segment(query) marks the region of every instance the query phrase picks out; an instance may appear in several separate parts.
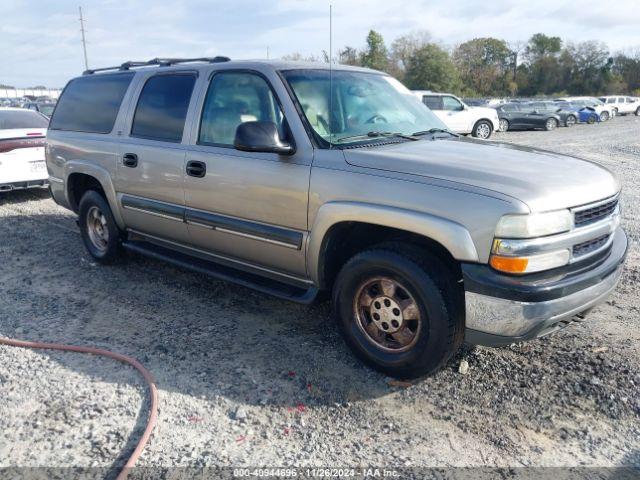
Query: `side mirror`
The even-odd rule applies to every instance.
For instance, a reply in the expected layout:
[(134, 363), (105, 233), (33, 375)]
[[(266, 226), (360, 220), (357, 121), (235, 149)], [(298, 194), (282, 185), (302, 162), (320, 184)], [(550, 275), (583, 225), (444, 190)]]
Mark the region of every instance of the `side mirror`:
[(251, 152), (262, 152), (275, 153), (281, 155), (289, 155), (293, 154), (295, 150), (290, 144), (281, 141), (276, 124), (272, 122), (250, 121), (241, 124), (237, 127), (234, 142), (234, 146), (237, 150)]

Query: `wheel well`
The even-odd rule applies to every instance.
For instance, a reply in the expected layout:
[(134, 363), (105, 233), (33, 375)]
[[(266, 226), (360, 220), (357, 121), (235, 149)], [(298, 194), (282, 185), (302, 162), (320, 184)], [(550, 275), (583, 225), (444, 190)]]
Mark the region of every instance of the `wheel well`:
[(82, 197), (88, 190), (94, 190), (105, 196), (103, 187), (99, 181), (94, 177), (86, 174), (78, 173), (72, 173), (69, 177), (67, 181), (68, 195), (71, 207), (77, 213), (79, 208), (79, 204)]
[(331, 227), (324, 238), (319, 260), (320, 272), (319, 279), (321, 287), (327, 289), (331, 288), (342, 266), (357, 253), (382, 243), (389, 242), (405, 243), (426, 249), (435, 254), (448, 266), (456, 279), (461, 279), (461, 270), (459, 264), (445, 247), (436, 241), (424, 236), (403, 230), (382, 226), (358, 222), (342, 222)]
[(488, 123), (491, 129), (493, 130), (493, 124), (491, 120), (487, 118), (480, 118), (482, 119), (478, 119), (474, 124), (474, 128), (476, 127), (478, 123), (483, 121)]

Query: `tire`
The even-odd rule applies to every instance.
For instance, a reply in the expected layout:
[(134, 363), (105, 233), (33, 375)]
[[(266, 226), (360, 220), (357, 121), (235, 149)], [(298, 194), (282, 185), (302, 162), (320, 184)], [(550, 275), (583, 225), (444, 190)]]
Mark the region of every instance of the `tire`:
[(546, 131), (550, 131), (555, 130), (558, 126), (558, 120), (554, 118), (548, 118), (545, 123), (545, 129)]
[(82, 238), (86, 248), (91, 256), (98, 262), (102, 264), (112, 264), (121, 258), (123, 253), (121, 244), (122, 234), (114, 220), (110, 207), (105, 198), (99, 192), (92, 190), (88, 190), (83, 196), (80, 202), (79, 209), (79, 225)]
[(619, 113), (618, 108), (614, 108), (612, 111), (612, 116), (615, 117), (619, 115)]
[(493, 130), (492, 124), (486, 120), (479, 120), (474, 126), (472, 132), (472, 136), (477, 138), (486, 139), (490, 138)]
[(636, 117), (637, 116), (640, 116), (640, 107), (638, 107), (635, 112)]
[(509, 121), (505, 119), (500, 119), (499, 122), (499, 129), (501, 132), (505, 132), (508, 131), (509, 127)]
[(593, 115), (590, 115), (587, 121), (588, 124), (595, 124), (597, 120), (597, 116), (595, 114), (591, 114)]
[(566, 127), (570, 127), (574, 126), (577, 122), (577, 120), (575, 116), (573, 115), (568, 115), (565, 121), (565, 125)]
[[(401, 378), (413, 378), (433, 373), (445, 364), (462, 343), (464, 336), (464, 296), (447, 266), (435, 256), (426, 251), (396, 244), (386, 244), (360, 253), (351, 258), (342, 268), (334, 284), (332, 296), (334, 313), (339, 329), (350, 348), (363, 362), (388, 375)], [(396, 334), (403, 342), (396, 341), (391, 334), (383, 331), (385, 325)], [(395, 285), (394, 294), (390, 294), (389, 281)], [(377, 310), (381, 314), (377, 316), (378, 327), (374, 319)], [(382, 288), (385, 281), (388, 288)]]
[(608, 112), (607, 111), (603, 111), (600, 115), (600, 119), (603, 123), (604, 122), (608, 121), (610, 117)]

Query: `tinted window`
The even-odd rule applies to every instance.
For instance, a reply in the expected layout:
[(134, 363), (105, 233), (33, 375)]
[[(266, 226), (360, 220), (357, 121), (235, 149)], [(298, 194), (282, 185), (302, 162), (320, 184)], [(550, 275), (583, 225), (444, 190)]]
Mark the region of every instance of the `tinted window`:
[(511, 104), (507, 104), (501, 107), (503, 111), (508, 112), (512, 112), (519, 111), (519, 109), (517, 105)]
[(432, 110), (443, 110), (443, 106), (442, 97), (438, 96), (424, 96), (423, 98), (423, 102), (426, 106)]
[(244, 72), (228, 72), (215, 74), (210, 84), (203, 109), (199, 138), (199, 143), (225, 145), (233, 145), (237, 127), (244, 122), (253, 121), (274, 122), (278, 128), (281, 138), (285, 137), (283, 129), (283, 116), (278, 103), (272, 91), (266, 81), (258, 75)]
[(106, 75), (100, 74), (89, 75), (72, 80), (65, 88), (56, 108), (50, 124), (50, 129), (98, 133), (109, 133), (112, 129), (123, 98), (134, 74), (130, 73)]
[(0, 130), (5, 129), (36, 128), (47, 128), (48, 120), (39, 113), (27, 109), (23, 110), (6, 110), (4, 111), (0, 110)]
[(188, 108), (196, 77), (191, 74), (175, 74), (173, 75), (160, 75), (152, 77), (145, 84), (139, 98), (135, 113), (131, 132), (131, 136), (146, 138), (179, 143), (182, 139), (183, 131)]
[(460, 101), (453, 97), (448, 96), (444, 96), (446, 97), (443, 97), (443, 109), (447, 111), (459, 111), (463, 110), (463, 107)]

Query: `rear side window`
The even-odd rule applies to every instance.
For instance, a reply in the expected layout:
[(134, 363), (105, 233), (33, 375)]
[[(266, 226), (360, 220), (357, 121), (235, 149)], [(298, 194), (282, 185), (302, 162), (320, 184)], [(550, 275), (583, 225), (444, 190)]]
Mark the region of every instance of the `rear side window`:
[(170, 75), (160, 75), (152, 77), (146, 82), (139, 98), (135, 113), (131, 132), (131, 136), (178, 143), (182, 140), (185, 121), (189, 104), (196, 78), (194, 74), (174, 74)]
[(47, 128), (48, 120), (40, 114), (31, 110), (23, 109), (25, 110), (0, 110), (0, 130), (7, 129), (41, 128)]
[(134, 75), (133, 73), (118, 74), (106, 75), (101, 74), (84, 76), (70, 81), (59, 100), (50, 123), (49, 128), (53, 130), (61, 130), (107, 134), (113, 129), (117, 114), (127, 89)]
[(427, 95), (423, 96), (423, 102), (429, 109), (434, 110), (443, 110), (443, 104), (442, 97), (440, 96), (425, 96)]

